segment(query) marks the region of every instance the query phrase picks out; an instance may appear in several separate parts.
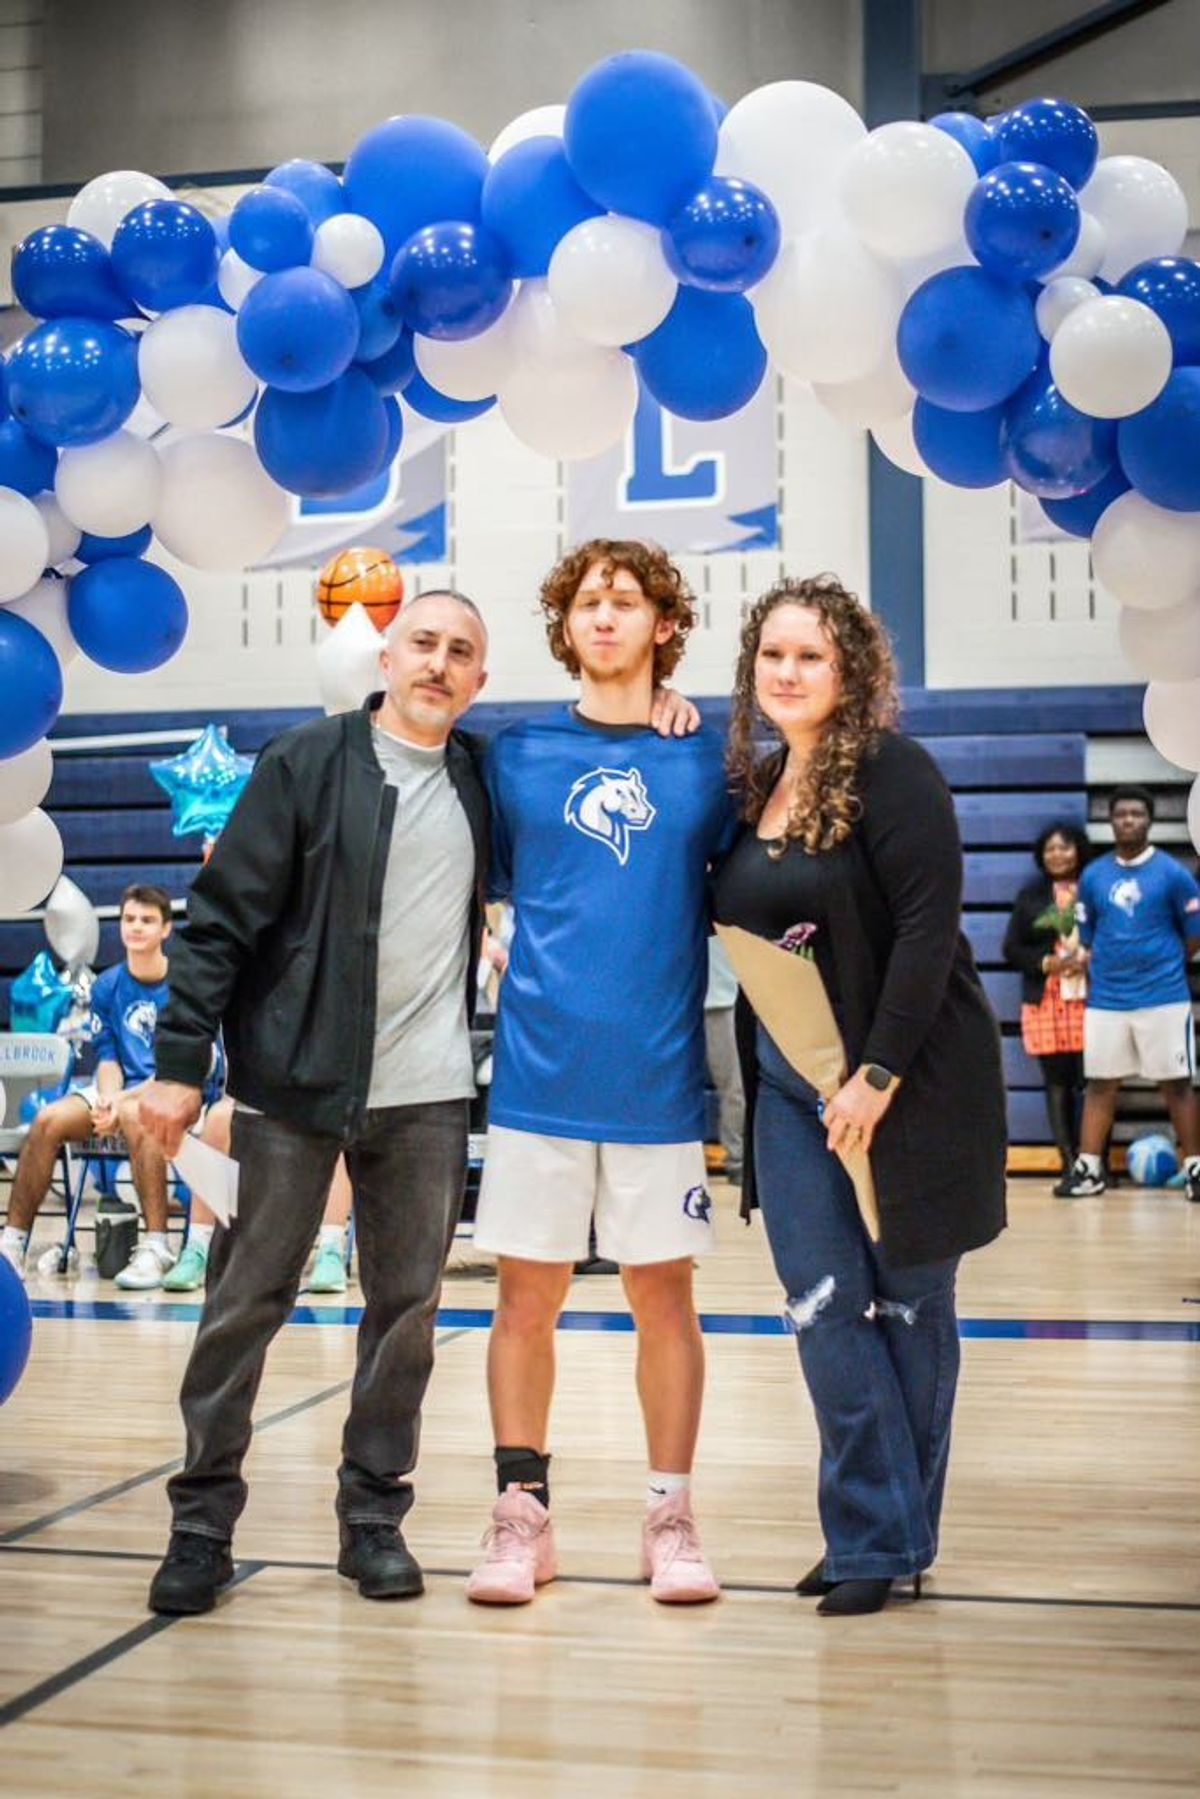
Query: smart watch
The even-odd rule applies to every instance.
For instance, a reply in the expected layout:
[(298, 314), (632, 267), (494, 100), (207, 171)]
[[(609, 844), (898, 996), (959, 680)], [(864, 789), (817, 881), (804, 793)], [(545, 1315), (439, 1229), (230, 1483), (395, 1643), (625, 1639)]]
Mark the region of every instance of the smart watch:
[(867, 1084), (874, 1089), (883, 1092), (888, 1091), (898, 1078), (894, 1073), (879, 1063), (868, 1063), (863, 1065), (862, 1072)]

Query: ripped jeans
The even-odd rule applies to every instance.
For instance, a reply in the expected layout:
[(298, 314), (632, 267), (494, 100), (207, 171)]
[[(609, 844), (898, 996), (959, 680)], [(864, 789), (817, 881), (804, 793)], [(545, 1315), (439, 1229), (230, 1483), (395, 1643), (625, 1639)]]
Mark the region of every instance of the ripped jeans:
[(820, 1437), (819, 1508), (825, 1541), (826, 1576), (831, 1579), (904, 1577), (928, 1567), (935, 1559), (960, 1355), (954, 1296), (957, 1259), (905, 1268), (888, 1268), (860, 1223), (852, 1186), (840, 1162), (828, 1150), (814, 1090), (795, 1074), (760, 1027), (758, 1092), (754, 1142), (758, 1193), (777, 1273), (785, 1289), (805, 1380), (815, 1408)]

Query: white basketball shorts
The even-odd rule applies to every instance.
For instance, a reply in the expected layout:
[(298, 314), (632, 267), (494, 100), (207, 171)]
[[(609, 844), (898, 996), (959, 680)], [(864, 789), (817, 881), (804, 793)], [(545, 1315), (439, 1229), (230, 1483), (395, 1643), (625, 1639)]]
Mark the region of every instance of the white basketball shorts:
[(1085, 1011), (1084, 1076), (1099, 1080), (1114, 1080), (1137, 1076), (1155, 1082), (1188, 1078), (1195, 1068), (1193, 1015), (1190, 1000), (1123, 1011), (1087, 1007)]

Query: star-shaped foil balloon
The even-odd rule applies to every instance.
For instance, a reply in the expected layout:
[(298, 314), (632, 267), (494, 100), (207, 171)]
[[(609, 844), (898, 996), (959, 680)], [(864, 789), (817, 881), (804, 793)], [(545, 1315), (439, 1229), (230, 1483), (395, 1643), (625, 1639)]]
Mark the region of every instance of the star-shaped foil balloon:
[(170, 797), (173, 813), (173, 835), (180, 837), (199, 832), (209, 839), (215, 838), (225, 825), (254, 767), (254, 758), (236, 753), (227, 740), (225, 729), (210, 723), (184, 752), (176, 757), (149, 763), (151, 774)]

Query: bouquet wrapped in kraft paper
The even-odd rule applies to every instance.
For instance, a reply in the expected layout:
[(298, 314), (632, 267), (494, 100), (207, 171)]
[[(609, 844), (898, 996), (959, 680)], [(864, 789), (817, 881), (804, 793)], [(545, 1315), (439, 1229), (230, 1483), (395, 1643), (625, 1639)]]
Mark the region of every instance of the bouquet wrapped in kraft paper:
[[(845, 1048), (817, 965), (802, 943), (787, 948), (738, 927), (718, 924), (715, 929), (727, 952), (739, 982), (756, 1015), (789, 1065), (828, 1102), (845, 1082), (848, 1072)], [(861, 1147), (837, 1152), (851, 1179), (862, 1221), (873, 1243), (880, 1241), (880, 1225), (877, 1199), (868, 1154)]]

